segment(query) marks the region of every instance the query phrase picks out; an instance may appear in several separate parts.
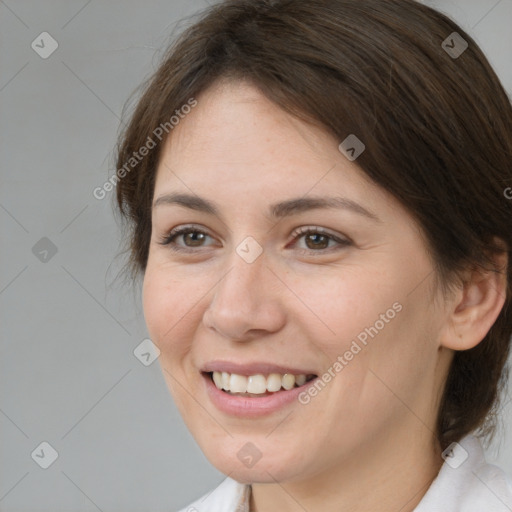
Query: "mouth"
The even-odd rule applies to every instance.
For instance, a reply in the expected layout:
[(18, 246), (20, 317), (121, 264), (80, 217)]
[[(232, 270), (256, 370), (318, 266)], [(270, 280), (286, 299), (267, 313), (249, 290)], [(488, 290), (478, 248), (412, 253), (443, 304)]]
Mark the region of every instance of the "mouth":
[(223, 371), (212, 371), (208, 372), (202, 372), (204, 376), (210, 380), (218, 390), (229, 395), (234, 396), (254, 398), (259, 398), (266, 397), (304, 386), (316, 378), (316, 374), (271, 373), (266, 374), (260, 373), (248, 376), (235, 373), (231, 373)]
[(206, 363), (200, 370), (206, 393), (212, 405), (222, 413), (240, 418), (251, 419), (268, 416), (290, 407), (303, 407), (300, 397), (307, 387), (315, 385), (319, 375), (304, 367), (298, 366), (294, 368), (270, 362), (256, 361), (245, 363), (223, 360), (217, 360)]

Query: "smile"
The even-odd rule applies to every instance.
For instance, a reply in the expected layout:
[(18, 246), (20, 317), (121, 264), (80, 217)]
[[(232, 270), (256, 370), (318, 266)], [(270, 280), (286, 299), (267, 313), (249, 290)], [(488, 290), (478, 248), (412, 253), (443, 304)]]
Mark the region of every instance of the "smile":
[[(205, 368), (201, 373), (205, 387), (205, 391), (214, 406), (222, 413), (240, 418), (255, 418), (270, 415), (290, 406), (297, 407), (303, 407), (298, 399), (299, 394), (316, 381), (318, 375), (307, 373), (286, 373), (285, 368), (279, 368), (284, 373), (276, 373), (278, 368), (272, 365), (251, 365), (251, 369), (247, 368), (236, 368), (240, 373), (223, 371), (219, 369)], [(223, 364), (224, 369), (227, 365)]]
[(284, 390), (288, 391), (295, 387), (299, 387), (315, 378), (315, 375), (298, 374), (286, 373), (282, 374), (276, 373), (271, 373), (267, 375), (261, 374), (257, 374), (248, 376), (226, 372), (214, 371), (209, 373), (212, 380), (217, 388), (226, 392), (231, 395), (253, 397), (259, 397), (264, 396)]

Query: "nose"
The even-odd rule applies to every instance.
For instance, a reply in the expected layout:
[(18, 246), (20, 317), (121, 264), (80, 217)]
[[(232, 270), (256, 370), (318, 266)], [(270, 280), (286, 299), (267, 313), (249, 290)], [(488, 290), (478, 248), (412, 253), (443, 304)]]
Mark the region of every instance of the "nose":
[(233, 258), (230, 258), (227, 270), (222, 278), (215, 287), (211, 301), (203, 316), (204, 325), (227, 339), (238, 341), (249, 341), (280, 330), (285, 322), (285, 312), (281, 299), (285, 294), (283, 289), (284, 285), (267, 266), (264, 253), (251, 263), (247, 262), (234, 251)]

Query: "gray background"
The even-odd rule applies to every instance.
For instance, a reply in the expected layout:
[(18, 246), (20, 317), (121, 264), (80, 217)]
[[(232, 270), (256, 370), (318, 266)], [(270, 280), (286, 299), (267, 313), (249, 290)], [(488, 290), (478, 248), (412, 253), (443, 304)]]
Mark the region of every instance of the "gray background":
[[(0, 421), (0, 511), (170, 511), (178, 509), (219, 483), (225, 477), (209, 465), (183, 424), (171, 400), (157, 362), (145, 367), (132, 352), (147, 337), (140, 302), (140, 289), (129, 290), (114, 279), (122, 261), (115, 256), (119, 253), (120, 232), (111, 211), (112, 192), (101, 202), (91, 195), (114, 170), (113, 151), (124, 102), (154, 67), (172, 33), (187, 24), (176, 22), (206, 6), (203, 0), (100, 1), (0, 0), (0, 131), (1, 157), (0, 220), (2, 237), (0, 279), (1, 384)], [(450, 14), (476, 38), (500, 76), (507, 90), (512, 92), (512, 0), (454, 1), (426, 2)], [(510, 390), (504, 406), (501, 452), (495, 442), (487, 452), (488, 459), (512, 474), (512, 437), (504, 433), (512, 424), (512, 406)], [(30, 456), (44, 440), (58, 451), (58, 459), (45, 471)], [(48, 32), (60, 45), (48, 59), (42, 59), (30, 45), (43, 32)]]

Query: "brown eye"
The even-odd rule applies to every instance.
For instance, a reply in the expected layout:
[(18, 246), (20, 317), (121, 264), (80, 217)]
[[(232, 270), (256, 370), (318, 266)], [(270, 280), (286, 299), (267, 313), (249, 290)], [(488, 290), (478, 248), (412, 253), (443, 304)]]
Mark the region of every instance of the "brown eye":
[[(180, 251), (193, 251), (194, 248), (203, 247), (203, 243), (206, 237), (211, 236), (204, 232), (194, 227), (189, 226), (187, 227), (176, 228), (158, 242), (162, 245), (170, 246), (173, 250)], [(176, 240), (180, 238), (183, 242), (183, 245), (176, 243)]]
[[(311, 253), (315, 252), (320, 253), (330, 252), (331, 248), (335, 250), (341, 248), (351, 245), (352, 243), (349, 239), (341, 238), (333, 234), (328, 233), (322, 228), (301, 228), (295, 233), (294, 242), (303, 238), (307, 249), (302, 249), (299, 247), (298, 249), (306, 253)], [(337, 246), (339, 247), (332, 247), (332, 245)]]
[(309, 249), (324, 249), (328, 247), (329, 243), (329, 237), (325, 235), (316, 233), (314, 233), (305, 235), (306, 246), (307, 245)]
[[(187, 231), (180, 234), (184, 237), (181, 239), (185, 241), (185, 245), (189, 245), (189, 241), (191, 246), (200, 246), (203, 241), (205, 236), (206, 236), (204, 233), (196, 231)], [(192, 236), (189, 235), (194, 235)]]

